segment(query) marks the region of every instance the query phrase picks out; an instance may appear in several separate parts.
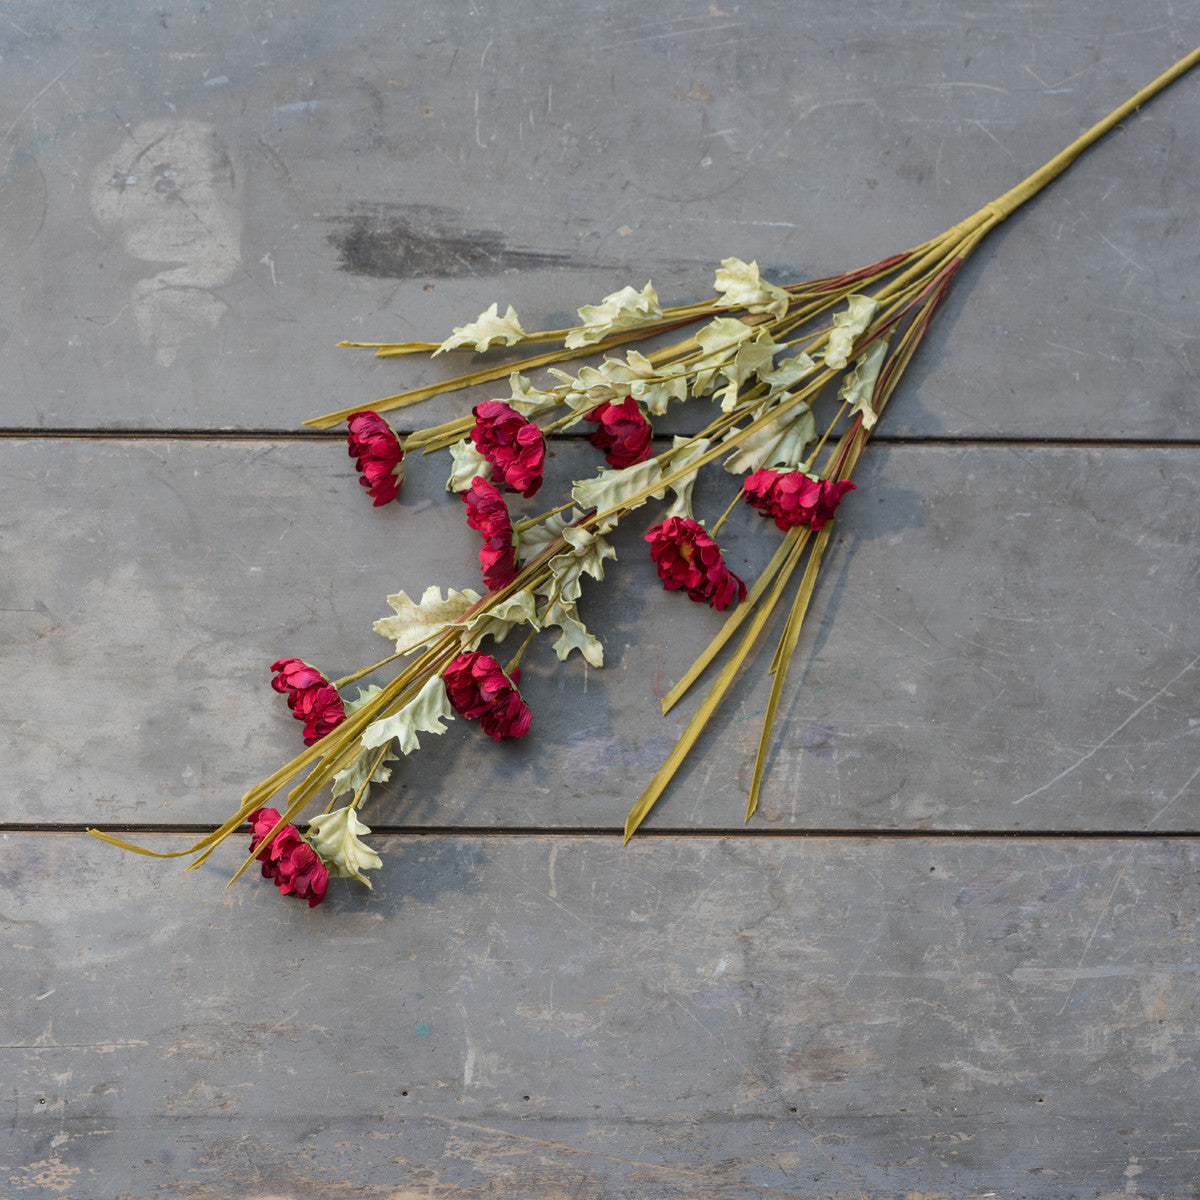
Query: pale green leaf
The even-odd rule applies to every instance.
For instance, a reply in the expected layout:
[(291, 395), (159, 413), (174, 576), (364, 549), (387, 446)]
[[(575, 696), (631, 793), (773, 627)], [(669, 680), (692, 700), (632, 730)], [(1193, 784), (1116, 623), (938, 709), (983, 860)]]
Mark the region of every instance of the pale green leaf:
[[(662, 498), (666, 489), (657, 486), (662, 474), (659, 464), (652, 458), (641, 463), (621, 469), (602, 469), (593, 478), (573, 482), (571, 497), (584, 511), (594, 508), (603, 511), (626, 504), (630, 499), (647, 488), (656, 488), (651, 494), (654, 498)], [(637, 502), (635, 508), (646, 502), (648, 495)]]
[(559, 398), (554, 391), (544, 392), (532, 387), (526, 377), (514, 371), (509, 377), (511, 395), (503, 401), (524, 417), (530, 418), (554, 408), (559, 404)]
[[(674, 517), (694, 518), (691, 499), (693, 487), (700, 468), (698, 467), (666, 486), (675, 494), (675, 498), (662, 519)], [(695, 459), (703, 455), (713, 444), (704, 438), (675, 436), (673, 440), (673, 448), (675, 452), (670, 461), (667, 471), (669, 475), (687, 466)]]
[(724, 259), (716, 273), (715, 289), (723, 295), (722, 305), (728, 307), (742, 307), (753, 313), (769, 312), (777, 318), (784, 317), (791, 297), (785, 290), (761, 279), (757, 261), (747, 263), (735, 257)]
[(378, 869), (383, 865), (379, 855), (360, 840), (361, 835), (371, 834), (370, 828), (360, 822), (353, 808), (345, 807), (313, 818), (309, 823), (305, 838), (321, 858), (333, 877), (354, 878), (371, 886), (363, 871), (373, 869)]
[(706, 356), (720, 353), (738, 345), (754, 335), (754, 327), (734, 318), (717, 317), (695, 334), (695, 339)]
[(520, 531), (519, 536), (519, 546), (521, 559), (527, 562), (534, 558), (553, 541), (560, 536), (565, 528), (579, 520), (583, 513), (574, 508), (567, 512), (554, 513), (543, 521)]
[[(378, 757), (378, 749), (363, 749), (348, 767), (336, 773), (331, 784), (331, 793), (335, 797), (348, 793), (355, 795), (364, 784), (389, 782), (393, 770), (387, 763), (396, 761), (397, 757), (388, 750), (372, 772), (371, 767)], [(364, 796), (369, 794), (369, 787), (364, 792)]]
[(727, 386), (722, 390), (721, 409), (727, 413), (737, 406), (739, 391), (746, 381), (758, 375), (760, 371), (770, 368), (775, 354), (781, 347), (766, 330), (761, 330), (755, 338), (739, 345), (732, 359), (720, 366), (719, 373), (727, 382)]
[(888, 348), (887, 339), (881, 338), (872, 343), (856, 364), (854, 370), (848, 373), (839, 392), (839, 398), (852, 404), (851, 417), (855, 411), (861, 413), (863, 426), (868, 430), (872, 429), (878, 417), (872, 405), (875, 388)]
[(490, 604), (486, 610), (482, 610), (465, 624), (466, 635), (463, 644), (466, 650), (475, 650), (486, 636), (497, 642), (503, 641), (511, 630), (520, 624), (531, 624), (534, 628), (538, 628), (535, 597), (529, 590), (522, 590), (502, 600)]
[(766, 383), (774, 390), (784, 389), (810, 374), (816, 369), (817, 363), (805, 352), (794, 357), (780, 360), (771, 371), (759, 371), (758, 376), (760, 380)]
[(579, 618), (576, 604), (555, 602), (545, 623), (556, 626), (563, 631), (552, 647), (560, 661), (565, 660), (572, 649), (578, 650), (589, 664), (598, 669), (604, 666), (604, 655), (602, 643), (590, 633)]
[[(816, 441), (817, 434), (814, 417), (808, 405), (802, 402), (790, 406), (758, 430), (749, 433), (733, 430), (722, 440), (736, 443), (738, 449), (723, 461), (724, 469), (732, 474), (746, 474), (764, 467), (770, 467), (790, 471), (798, 468), (805, 458), (807, 447)], [(787, 402), (788, 396), (784, 393), (780, 402)], [(756, 412), (753, 416), (757, 417), (764, 414)]]
[(452, 459), (452, 469), (446, 485), (446, 490), (450, 492), (462, 492), (468, 489), (475, 477), (481, 477), (490, 481), (492, 466), (477, 449), (470, 438), (453, 443), (449, 448)]
[(373, 630), (382, 636), (395, 641), (397, 652), (405, 654), (432, 641), (451, 623), (456, 621), (482, 597), (471, 589), (460, 592), (449, 588), (443, 600), (440, 587), (430, 586), (425, 590), (419, 603), (414, 603), (403, 590), (386, 599), (397, 615), (382, 618), (375, 622)]
[(566, 335), (565, 347), (572, 349), (596, 343), (612, 333), (625, 329), (636, 328), (662, 319), (662, 314), (657, 295), (649, 281), (640, 292), (629, 286), (609, 295), (598, 305), (585, 305), (578, 310), (581, 326), (573, 329)]
[(440, 734), (445, 731), (444, 720), (452, 720), (455, 714), (448, 698), (444, 682), (438, 674), (429, 679), (416, 697), (395, 714), (380, 719), (367, 726), (361, 737), (361, 744), (368, 749), (379, 748), (394, 737), (398, 742), (401, 753), (408, 755), (419, 748), (418, 732)]
[[(387, 750), (380, 760), (378, 750), (363, 749), (349, 766), (334, 775), (331, 786), (334, 797), (347, 793), (355, 794), (365, 784), (373, 782), (383, 783), (390, 779), (392, 771), (386, 764), (396, 760), (396, 756)], [(351, 716), (366, 703), (379, 694), (382, 689), (374, 684), (365, 689), (359, 688), (357, 699), (343, 701), (347, 717)], [(364, 797), (369, 794), (369, 788), (364, 788)], [(371, 771), (372, 764), (377, 761), (375, 769)]]
[(862, 294), (853, 294), (848, 297), (848, 309), (835, 315), (825, 354), (825, 366), (834, 369), (842, 369), (848, 364), (856, 341), (866, 329), (878, 308), (876, 301), (870, 297)]
[(454, 327), (453, 333), (434, 351), (434, 355), (464, 346), (470, 346), (480, 353), (497, 344), (509, 346), (521, 341), (526, 335), (511, 304), (503, 318), (498, 315), (498, 303), (493, 303), (476, 321), (463, 326)]

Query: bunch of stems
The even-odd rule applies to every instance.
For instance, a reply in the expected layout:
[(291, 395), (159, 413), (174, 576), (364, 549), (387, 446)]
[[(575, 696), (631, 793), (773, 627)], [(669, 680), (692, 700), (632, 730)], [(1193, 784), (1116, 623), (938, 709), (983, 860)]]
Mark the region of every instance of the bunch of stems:
[[(850, 413), (846, 401), (837, 407), (802, 469), (825, 481), (850, 480), (877, 420), (893, 394), (958, 270), (986, 235), (1065, 170), (1087, 148), (1200, 61), (1200, 47), (1115, 110), (1018, 185), (934, 239), (865, 267), (788, 287), (783, 315), (744, 313), (740, 320), (767, 332), (780, 349), (820, 357), (833, 330), (823, 319), (854, 295), (869, 295), (877, 304), (872, 319), (852, 346), (851, 366), (883, 338), (887, 345), (867, 407)], [(683, 698), (734, 639), (738, 640), (669, 756), (630, 811), (623, 830), (628, 841), (671, 782), (735, 680), (799, 573), (770, 665), (772, 681), (745, 812), (748, 820), (758, 803), (771, 736), (791, 656), (795, 651), (834, 524), (815, 531), (803, 525), (788, 529), (770, 562), (699, 658), (661, 701), (664, 714)], [(491, 592), (430, 640), (423, 650), (331, 732), (249, 790), (229, 820), (185, 850), (157, 853), (94, 830), (95, 836), (128, 849), (161, 857), (192, 856), (197, 867), (255, 811), (286, 790), (286, 805), (271, 837), (313, 803), (325, 787), (361, 754), (360, 738), (370, 724), (398, 713), (472, 641), (472, 624), (523, 590), (536, 594), (552, 578), (551, 561), (567, 547), (560, 534), (520, 568), (510, 584)], [(799, 389), (774, 398), (766, 383), (748, 379), (735, 400), (696, 434), (657, 455), (655, 481), (607, 509), (587, 511), (573, 522), (582, 531), (603, 532), (670, 484), (680, 483), (790, 413), (809, 412), (842, 371), (822, 364)], [(656, 339), (718, 315), (737, 316), (718, 299), (663, 310), (661, 318), (614, 333), (580, 349), (555, 348), (315, 418), (305, 424), (328, 429), (360, 411), (391, 412), (447, 392), (459, 391), (580, 357), (606, 354), (637, 340)], [(711, 365), (700, 342), (688, 336), (645, 355), (660, 380), (691, 380)], [(468, 415), (407, 435), (404, 449), (429, 453), (466, 438), (475, 420)], [(554, 433), (581, 419), (581, 410), (566, 405), (570, 387), (551, 389), (558, 400), (539, 413), (544, 433)], [(438, 350), (437, 343), (346, 343), (389, 357)], [(531, 345), (561, 342), (569, 330), (548, 330), (523, 337)], [(395, 662), (397, 654), (335, 682), (339, 688)], [(571, 507), (572, 501), (518, 524), (519, 531)], [(361, 804), (385, 745), (350, 804)], [(741, 490), (709, 532), (716, 534), (741, 495)], [(529, 643), (528, 637), (507, 667), (512, 671)], [(237, 875), (255, 860), (249, 855)]]

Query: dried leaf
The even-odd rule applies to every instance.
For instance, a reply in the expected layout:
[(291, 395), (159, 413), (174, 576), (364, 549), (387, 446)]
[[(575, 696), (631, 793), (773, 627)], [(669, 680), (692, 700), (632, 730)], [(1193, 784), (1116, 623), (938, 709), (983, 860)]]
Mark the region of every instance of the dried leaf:
[(722, 306), (744, 308), (753, 313), (769, 312), (777, 318), (784, 317), (791, 299), (785, 290), (761, 279), (757, 261), (747, 263), (735, 257), (722, 259), (721, 268), (716, 271), (715, 289), (723, 295)]
[[(665, 514), (664, 519), (675, 517), (694, 518), (691, 499), (693, 487), (700, 468), (695, 469), (666, 486), (675, 494), (675, 499)], [(704, 438), (674, 436), (673, 447), (676, 452), (670, 460), (669, 473), (673, 474), (704, 454), (712, 446), (712, 442)]]
[[(653, 458), (623, 469), (602, 469), (593, 478), (573, 482), (571, 497), (583, 510), (594, 508), (603, 511), (623, 505), (633, 497), (648, 488), (655, 487), (662, 475), (660, 466)], [(658, 488), (638, 502), (637, 507), (651, 497), (662, 498), (665, 494), (665, 488)]]
[(446, 486), (447, 491), (460, 493), (470, 488), (473, 478), (480, 477), (491, 480), (491, 465), (477, 449), (473, 441), (468, 438), (453, 443), (449, 448), (453, 464)]
[(459, 347), (470, 346), (481, 353), (496, 344), (510, 346), (522, 340), (526, 335), (511, 304), (503, 318), (498, 316), (498, 303), (493, 303), (476, 321), (463, 326), (454, 327), (453, 334), (438, 347), (433, 356)]
[(620, 330), (634, 328), (661, 320), (662, 314), (657, 295), (649, 281), (639, 293), (629, 285), (608, 296), (598, 305), (586, 305), (577, 310), (582, 325), (568, 332), (565, 342), (567, 349), (573, 349), (594, 344), (609, 334)]
[(419, 748), (418, 732), (440, 734), (446, 731), (441, 721), (454, 719), (454, 711), (449, 701), (444, 682), (439, 674), (430, 677), (417, 696), (397, 713), (380, 719), (367, 726), (361, 737), (361, 744), (368, 749), (378, 748), (394, 737), (398, 742), (401, 753), (408, 755)]
[(834, 369), (842, 369), (848, 364), (856, 341), (866, 329), (878, 308), (877, 302), (871, 297), (861, 294), (853, 294), (848, 297), (848, 309), (835, 315), (825, 354), (825, 366)]
[(419, 603), (414, 603), (403, 590), (386, 598), (397, 615), (381, 618), (374, 623), (374, 630), (383, 637), (394, 640), (397, 653), (405, 654), (433, 640), (450, 624), (460, 619), (466, 611), (482, 598), (470, 588), (460, 592), (449, 588), (443, 601), (439, 586), (430, 586), (425, 590)]
[[(817, 440), (815, 420), (808, 405), (801, 402), (789, 407), (760, 429), (744, 434), (737, 430), (731, 431), (724, 440), (737, 443), (738, 449), (723, 462), (724, 469), (731, 474), (746, 474), (764, 467), (776, 467), (783, 470), (797, 470), (805, 459), (808, 446)], [(781, 406), (791, 399), (784, 393), (781, 402)]]
[(487, 609), (483, 610), (465, 625), (466, 634), (463, 645), (466, 650), (475, 650), (486, 636), (497, 642), (503, 641), (511, 630), (521, 624), (530, 624), (539, 629), (536, 611), (536, 602), (533, 593), (527, 590), (522, 590), (504, 599), (492, 603)]
[(316, 817), (310, 821), (305, 836), (324, 862), (332, 876), (357, 879), (371, 888), (371, 883), (362, 872), (371, 869), (378, 869), (383, 865), (379, 855), (360, 840), (360, 835), (370, 834), (370, 828), (358, 820), (354, 809), (345, 807)]
[(857, 362), (853, 371), (847, 375), (838, 393), (839, 398), (853, 405), (851, 415), (855, 412), (861, 413), (863, 426), (868, 430), (872, 430), (877, 418), (873, 405), (874, 391), (888, 347), (887, 339), (881, 338), (873, 343)]

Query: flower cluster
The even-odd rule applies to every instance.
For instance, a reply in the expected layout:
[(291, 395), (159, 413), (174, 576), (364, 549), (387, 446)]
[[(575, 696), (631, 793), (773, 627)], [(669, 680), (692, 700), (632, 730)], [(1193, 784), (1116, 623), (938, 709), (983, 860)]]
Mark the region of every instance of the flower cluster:
[(272, 808), (260, 808), (248, 815), (252, 834), (250, 850), (262, 864), (262, 876), (273, 880), (283, 895), (291, 895), (307, 901), (310, 908), (322, 902), (326, 895), (329, 871), (319, 855), (292, 824), (284, 826), (267, 845), (259, 849), (265, 839), (280, 820), (280, 813)]
[(635, 465), (651, 456), (653, 429), (633, 396), (628, 396), (619, 404), (606, 401), (587, 414), (586, 421), (598, 423), (599, 427), (589, 438), (591, 445), (605, 452), (606, 462), (612, 467), (620, 469)]
[(785, 530), (804, 524), (815, 531), (820, 530), (832, 517), (845, 494), (856, 486), (848, 480), (816, 479), (801, 471), (780, 472), (763, 468), (749, 475), (744, 483), (743, 488), (747, 501), (757, 510), (773, 518), (779, 528)]
[(337, 690), (320, 671), (299, 659), (289, 658), (274, 662), (270, 669), (276, 673), (272, 681), (273, 690), (285, 695), (294, 717), (304, 723), (304, 741), (307, 746), (320, 740), (344, 721), (346, 714), (343, 702)]
[(455, 710), (465, 719), (479, 719), (483, 730), (496, 741), (522, 737), (528, 732), (531, 722), (531, 711), (522, 699), (516, 685), (519, 681), (519, 671), (515, 671), (510, 679), (495, 658), (478, 651), (458, 655), (443, 674), (448, 696)]
[(726, 567), (719, 547), (698, 522), (691, 518), (671, 517), (651, 528), (644, 537), (651, 545), (651, 555), (666, 590), (684, 589), (693, 601), (703, 602), (720, 611), (746, 598), (745, 583)]
[(371, 410), (354, 413), (348, 420), (348, 448), (350, 456), (355, 457), (361, 485), (366, 488), (376, 507), (395, 499), (405, 478), (404, 453), (398, 438), (387, 421)]
[(482, 403), (474, 407), (475, 425), (470, 435), (475, 447), (491, 466), (493, 480), (509, 490), (521, 493), (527, 498), (531, 497), (541, 488), (545, 455), (544, 437), (537, 425), (523, 417), (506, 403), (497, 400)]
[(494, 591), (505, 586), (515, 578), (517, 567), (515, 539), (510, 516), (504, 500), (497, 488), (478, 475), (463, 495), (467, 510), (467, 524), (484, 538), (479, 557), (485, 582), (490, 591)]

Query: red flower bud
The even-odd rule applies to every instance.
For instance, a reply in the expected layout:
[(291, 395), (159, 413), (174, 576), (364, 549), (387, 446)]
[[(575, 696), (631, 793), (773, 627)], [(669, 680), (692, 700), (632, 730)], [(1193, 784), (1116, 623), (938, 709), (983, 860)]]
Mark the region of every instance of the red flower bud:
[(748, 476), (743, 486), (747, 501), (757, 510), (774, 518), (776, 525), (783, 530), (806, 524), (814, 531), (819, 530), (832, 518), (844, 495), (856, 486), (850, 481), (816, 480), (801, 471), (779, 472), (764, 467)]
[(515, 578), (517, 571), (515, 540), (510, 517), (504, 500), (497, 488), (479, 475), (462, 495), (467, 507), (467, 521), (471, 528), (482, 534), (484, 542), (479, 555), (485, 583), (491, 592), (505, 586)]
[[(305, 841), (294, 826), (289, 824), (283, 827), (268, 846), (262, 848), (257, 857), (262, 863), (262, 876), (273, 880), (282, 894), (307, 900), (310, 908), (322, 902), (326, 895), (329, 873), (320, 857), (309, 843)], [(261, 808), (248, 815), (252, 836), (250, 848), (251, 853), (258, 851), (264, 839), (280, 820), (280, 813), (272, 808)]]
[(395, 499), (405, 478), (404, 454), (399, 439), (386, 420), (373, 411), (362, 411), (351, 415), (348, 420), (348, 453), (355, 458), (361, 485), (367, 488), (375, 507)]
[(588, 438), (592, 445), (605, 451), (606, 463), (617, 469), (628, 467), (643, 461), (651, 455), (652, 427), (633, 397), (628, 395), (620, 404), (605, 402), (587, 414), (586, 420), (599, 423), (600, 427)]
[(698, 522), (689, 518), (673, 517), (649, 529), (644, 539), (651, 543), (651, 555), (666, 590), (685, 589), (692, 601), (705, 602), (719, 611), (743, 600), (746, 595), (745, 583), (725, 566), (719, 547)]
[(282, 659), (272, 664), (271, 670), (278, 673), (272, 681), (273, 689), (287, 695), (288, 705), (296, 719), (305, 723), (304, 740), (306, 745), (312, 745), (334, 729), (345, 719), (346, 713), (339, 693), (321, 672), (299, 659)]
[(456, 711), (465, 719), (479, 719), (483, 730), (496, 741), (523, 736), (529, 731), (532, 712), (523, 701), (513, 679), (506, 675), (497, 660), (478, 651), (458, 655), (443, 674), (449, 699)]
[(545, 444), (542, 432), (535, 423), (526, 419), (504, 402), (495, 400), (478, 404), (473, 410), (477, 422), (470, 436), (480, 454), (491, 464), (493, 482), (531, 498), (541, 486), (544, 467)]

